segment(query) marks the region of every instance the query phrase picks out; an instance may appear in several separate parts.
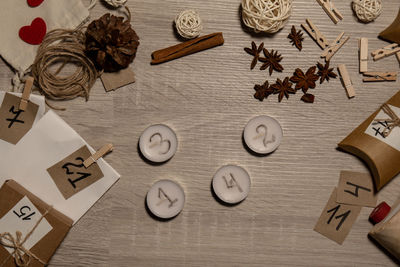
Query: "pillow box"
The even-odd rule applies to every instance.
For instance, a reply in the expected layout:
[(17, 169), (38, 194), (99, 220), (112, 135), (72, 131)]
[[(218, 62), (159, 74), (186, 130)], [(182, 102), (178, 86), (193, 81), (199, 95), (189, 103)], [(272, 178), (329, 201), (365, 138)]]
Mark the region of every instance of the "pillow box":
[[(73, 29), (80, 25), (89, 15), (88, 9), (83, 4), (81, 0), (45, 0), (36, 7), (30, 6), (26, 0), (17, 1), (13, 0), (3, 0), (0, 12), (0, 31), (2, 34), (2, 41), (0, 44), (0, 54), (15, 70), (27, 70), (34, 61), (40, 40), (36, 40), (35, 33), (42, 34), (58, 28)], [(26, 36), (22, 38), (31, 38), (23, 41), (19, 35)]]
[[(374, 119), (389, 119), (389, 116), (380, 108), (370, 116), (342, 141), (337, 145), (342, 149), (359, 157), (367, 164), (374, 178), (375, 186), (378, 191), (400, 172), (400, 127), (394, 127), (390, 134), (385, 138), (383, 132), (386, 126), (385, 121), (378, 123)], [(400, 92), (398, 92), (389, 100), (385, 103), (395, 112), (397, 116), (400, 116)]]
[[(23, 240), (30, 232), (30, 236), (26, 240), (22, 246), (41, 261), (31, 257), (29, 266), (43, 266), (47, 265), (50, 259), (71, 228), (74, 221), (44, 202), (13, 180), (7, 180), (0, 189), (0, 229), (1, 234), (8, 233), (16, 239), (16, 231), (21, 231)], [(0, 263), (5, 267), (13, 267), (17, 265), (13, 256), (14, 249), (0, 245)], [(23, 259), (28, 262), (28, 257), (24, 253)], [(12, 244), (3, 238), (3, 243)]]

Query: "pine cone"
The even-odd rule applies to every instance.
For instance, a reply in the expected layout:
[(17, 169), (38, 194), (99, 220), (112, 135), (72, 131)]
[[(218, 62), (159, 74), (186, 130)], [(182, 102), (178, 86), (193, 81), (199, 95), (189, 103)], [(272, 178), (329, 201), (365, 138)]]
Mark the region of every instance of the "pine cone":
[(124, 17), (118, 17), (107, 13), (100, 18), (91, 22), (88, 26), (86, 33), (86, 55), (93, 61), (97, 68), (106, 72), (115, 72), (128, 66), (132, 62), (135, 57), (138, 45), (139, 45), (139, 38), (131, 26), (129, 20), (124, 21)]

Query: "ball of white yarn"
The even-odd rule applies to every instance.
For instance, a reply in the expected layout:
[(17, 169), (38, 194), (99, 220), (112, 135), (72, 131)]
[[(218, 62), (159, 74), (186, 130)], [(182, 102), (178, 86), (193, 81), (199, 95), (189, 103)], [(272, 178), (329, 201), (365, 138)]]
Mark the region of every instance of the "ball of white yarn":
[(104, 0), (105, 2), (115, 8), (117, 8), (122, 6), (128, 1), (126, 0)]
[(382, 8), (382, 1), (380, 0), (353, 0), (352, 5), (352, 7), (356, 15), (360, 21), (365, 22), (370, 22), (374, 20), (381, 14)]
[(242, 0), (242, 19), (244, 24), (248, 27), (252, 29), (256, 32), (274, 33), (278, 31), (284, 27), (288, 20), (291, 14), (292, 8), (292, 0)]
[(185, 10), (176, 16), (175, 21), (175, 26), (177, 31), (179, 35), (186, 39), (191, 39), (197, 37), (201, 34), (203, 27), (201, 19), (199, 15), (196, 11), (192, 10)]

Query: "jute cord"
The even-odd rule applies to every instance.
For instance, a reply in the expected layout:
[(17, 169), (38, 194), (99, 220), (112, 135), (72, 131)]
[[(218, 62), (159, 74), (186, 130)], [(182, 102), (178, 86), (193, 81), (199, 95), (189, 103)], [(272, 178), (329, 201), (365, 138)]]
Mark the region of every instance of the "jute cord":
[(374, 20), (381, 14), (382, 8), (382, 0), (353, 0), (352, 5), (352, 7), (356, 15), (360, 21), (366, 22), (370, 22)]
[[(16, 231), (15, 237), (9, 232), (0, 233), (0, 244), (6, 247), (10, 248), (14, 250), (2, 263), (1, 266), (3, 266), (8, 262), (11, 257), (15, 257), (15, 264), (20, 267), (28, 267), (32, 259), (38, 260), (41, 264), (46, 265), (46, 263), (33, 253), (29, 250), (24, 247), (24, 244), (31, 236), (45, 216), (48, 214), (50, 210), (46, 210), (46, 211), (40, 218), (36, 223), (32, 229), (27, 233), (25, 237), (23, 237), (21, 231)], [(28, 255), (25, 260), (24, 255)]]
[[(50, 99), (55, 100), (62, 100), (73, 99), (77, 97), (84, 97), (88, 101), (90, 90), (100, 74), (93, 63), (85, 54), (85, 44), (84, 46), (85, 37), (81, 29), (73, 30), (56, 29), (47, 33), (37, 52), (37, 55), (31, 69), (32, 74), (38, 86), (40, 92)], [(64, 76), (58, 75), (66, 64), (72, 64), (76, 66), (76, 70), (69, 76)], [(58, 69), (54, 72), (49, 69), (57, 64), (61, 64)]]
[(200, 35), (203, 28), (202, 21), (199, 15), (196, 11), (192, 10), (184, 10), (176, 16), (175, 21), (175, 26), (177, 31), (179, 35), (186, 39), (190, 39), (198, 37)]
[(385, 104), (382, 106), (382, 110), (391, 118), (387, 119), (375, 119), (374, 122), (376, 123), (383, 122), (381, 123), (386, 123), (386, 126), (383, 132), (384, 137), (386, 137), (390, 135), (392, 131), (395, 127), (400, 127), (400, 119), (396, 114), (390, 107), (389, 105)]
[(281, 29), (285, 26), (291, 14), (292, 8), (292, 0), (242, 0), (242, 20), (245, 25), (250, 28), (257, 32), (275, 33)]

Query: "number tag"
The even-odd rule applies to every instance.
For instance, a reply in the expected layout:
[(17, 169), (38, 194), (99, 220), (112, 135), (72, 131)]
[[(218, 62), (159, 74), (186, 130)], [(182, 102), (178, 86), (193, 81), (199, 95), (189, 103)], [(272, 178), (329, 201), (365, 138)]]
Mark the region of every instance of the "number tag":
[[(42, 215), (32, 202), (30, 201), (28, 197), (24, 196), (11, 210), (0, 219), (0, 226), (1, 232), (8, 232), (15, 236), (16, 231), (20, 231), (24, 237), (31, 231)], [(29, 250), (53, 229), (52, 227), (44, 217), (38, 226), (29, 238), (24, 242), (24, 247)], [(12, 254), (13, 248), (5, 247)]]
[(330, 197), (329, 200), (321, 214), (321, 215), (314, 229), (315, 231), (340, 244), (342, 244), (346, 237), (349, 233), (361, 210), (361, 206), (356, 206), (336, 203), (337, 193), (337, 189), (335, 188)]
[[(385, 137), (384, 138), (383, 132), (388, 123), (384, 122), (386, 121), (378, 122), (373, 121), (376, 119), (389, 119), (389, 115), (388, 115), (381, 109), (377, 115), (368, 127), (367, 128), (365, 132), (367, 134), (383, 142), (397, 150), (400, 151), (400, 127), (395, 127), (392, 131), (389, 136)], [(397, 116), (400, 116), (400, 108), (392, 105), (389, 105), (390, 107), (394, 112)]]
[(79, 149), (64, 159), (60, 161), (51, 167), (47, 169), (47, 170), (50, 175), (65, 199), (67, 199), (99, 180), (104, 176), (100, 168), (97, 163), (92, 164), (89, 168), (85, 168), (83, 164), (84, 160), (91, 156), (90, 152), (86, 146), (84, 146)]
[(12, 94), (6, 93), (0, 108), (0, 139), (1, 139), (10, 143), (15, 144), (30, 130), (32, 126), (39, 108), (39, 106), (29, 101), (25, 111), (19, 110), (19, 105), (21, 98)]

